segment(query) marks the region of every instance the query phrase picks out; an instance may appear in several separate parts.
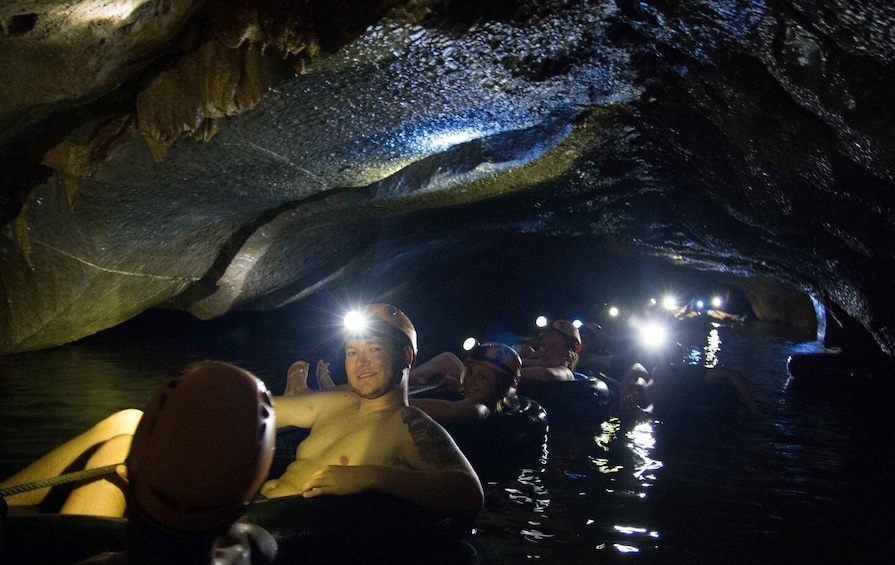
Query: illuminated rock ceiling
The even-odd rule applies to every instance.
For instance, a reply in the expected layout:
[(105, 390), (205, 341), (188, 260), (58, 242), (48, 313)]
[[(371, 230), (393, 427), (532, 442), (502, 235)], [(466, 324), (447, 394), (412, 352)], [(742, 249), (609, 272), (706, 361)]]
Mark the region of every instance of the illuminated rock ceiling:
[(866, 332), (886, 354), (895, 348), (889, 273), (893, 271), (895, 151), (892, 102), (895, 10), (888, 2), (769, 0), (690, 1), (400, 2), (347, 1), (19, 0), (0, 4), (0, 137), (5, 175), (0, 183), (0, 354), (59, 345), (123, 322), (150, 307), (176, 307), (206, 320), (237, 309), (276, 309), (347, 276), (376, 276), (412, 262), (421, 265), (465, 254), (498, 253), (510, 270), (525, 269), (524, 238), (583, 241), (595, 248), (659, 257), (677, 264), (787, 285), (803, 291)]

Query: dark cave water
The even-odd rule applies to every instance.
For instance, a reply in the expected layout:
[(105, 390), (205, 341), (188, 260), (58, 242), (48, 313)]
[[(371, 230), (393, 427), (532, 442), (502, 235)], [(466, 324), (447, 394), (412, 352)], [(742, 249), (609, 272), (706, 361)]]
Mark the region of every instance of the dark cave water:
[[(792, 353), (818, 351), (822, 345), (787, 334), (775, 327), (755, 325), (719, 328), (704, 345), (726, 365), (745, 372), (765, 416), (752, 423), (735, 418), (675, 424), (645, 423), (624, 432), (613, 419), (588, 428), (550, 427), (542, 464), (491, 481), (485, 475), (486, 509), (479, 515), (471, 542), (486, 563), (550, 562), (554, 563), (629, 562), (645, 563), (786, 562), (849, 563), (888, 562), (895, 544), (890, 525), (895, 522), (890, 408), (870, 386), (846, 385), (862, 403), (851, 404), (827, 398), (784, 391), (786, 358)], [(220, 326), (196, 340), (176, 339), (156, 326), (157, 338), (114, 331), (51, 350), (0, 358), (0, 477), (6, 477), (41, 454), (118, 409), (143, 405), (162, 377), (192, 360), (210, 357), (232, 361), (253, 370), (276, 392), (283, 389), (287, 365), (303, 352), (292, 341), (273, 337), (263, 345), (233, 346), (234, 326)], [(314, 347), (333, 348), (331, 341)]]

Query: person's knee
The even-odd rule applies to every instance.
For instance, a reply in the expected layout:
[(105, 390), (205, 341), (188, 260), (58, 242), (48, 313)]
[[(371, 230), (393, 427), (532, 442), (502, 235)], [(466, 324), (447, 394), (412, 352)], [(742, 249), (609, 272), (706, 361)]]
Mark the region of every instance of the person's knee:
[(114, 436), (105, 442), (91, 455), (86, 464), (86, 468), (95, 468), (124, 462), (129, 452), (133, 435), (125, 433)]
[(104, 419), (96, 427), (104, 437), (110, 438), (124, 434), (133, 435), (140, 420), (143, 414), (142, 410), (136, 409), (124, 409)]

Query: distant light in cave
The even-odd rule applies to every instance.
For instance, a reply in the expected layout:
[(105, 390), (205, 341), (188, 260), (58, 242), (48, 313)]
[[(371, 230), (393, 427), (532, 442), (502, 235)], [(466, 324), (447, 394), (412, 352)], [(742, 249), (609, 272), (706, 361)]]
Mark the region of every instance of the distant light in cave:
[(469, 337), (463, 342), (462, 347), (464, 351), (470, 351), (478, 344), (477, 340), (473, 337)]
[(583, 324), (583, 322), (579, 319), (575, 319), (572, 323), (572, 324), (576, 329), (580, 329), (580, 328)]
[(669, 295), (663, 298), (663, 307), (667, 310), (672, 311), (670, 310), (675, 310), (678, 306), (676, 297)]
[(546, 327), (548, 321), (547, 317), (542, 315), (537, 317), (535, 323), (537, 327), (541, 328)]
[(620, 313), (618, 308), (614, 306), (610, 307), (608, 312), (611, 317), (617, 317)]

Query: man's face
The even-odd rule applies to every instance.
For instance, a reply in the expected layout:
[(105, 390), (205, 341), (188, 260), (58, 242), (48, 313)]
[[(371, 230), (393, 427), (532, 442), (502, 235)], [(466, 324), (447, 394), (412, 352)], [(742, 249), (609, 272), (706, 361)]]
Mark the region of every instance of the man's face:
[(397, 353), (391, 339), (380, 336), (364, 339), (348, 339), (345, 348), (345, 366), (349, 384), (360, 397), (372, 399), (380, 397), (390, 391), (394, 386)]
[(503, 394), (498, 389), (498, 377), (494, 370), (483, 364), (473, 361), (467, 361), (466, 365), (466, 369), (461, 382), (462, 391), (465, 398), (472, 401), (489, 405), (497, 402)]
[(552, 366), (559, 366), (563, 364), (568, 357), (569, 352), (564, 339), (558, 332), (550, 331), (541, 336), (538, 346), (538, 352), (541, 358)]

